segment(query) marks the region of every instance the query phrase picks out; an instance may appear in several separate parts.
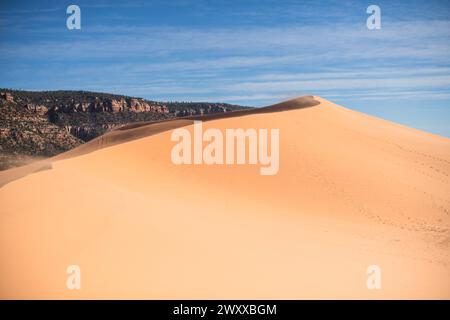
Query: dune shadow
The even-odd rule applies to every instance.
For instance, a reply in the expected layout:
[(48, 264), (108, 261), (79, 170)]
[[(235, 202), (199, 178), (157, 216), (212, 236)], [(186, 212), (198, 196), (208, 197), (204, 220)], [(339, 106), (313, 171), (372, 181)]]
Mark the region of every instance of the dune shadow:
[(21, 167), (10, 169), (0, 173), (0, 188), (9, 183), (23, 177), (27, 176), (27, 175), (43, 171), (50, 170), (53, 168), (51, 163), (47, 160), (43, 160)]

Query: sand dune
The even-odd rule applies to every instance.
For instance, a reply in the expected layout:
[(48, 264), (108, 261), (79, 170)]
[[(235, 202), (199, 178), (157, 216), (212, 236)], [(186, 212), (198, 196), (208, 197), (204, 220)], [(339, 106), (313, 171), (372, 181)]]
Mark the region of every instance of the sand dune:
[(92, 152), (96, 150), (122, 143), (149, 136), (173, 129), (193, 124), (194, 120), (208, 121), (238, 117), (255, 114), (269, 113), (300, 109), (314, 106), (320, 103), (311, 96), (304, 96), (279, 103), (271, 106), (234, 111), (226, 113), (220, 113), (197, 116), (189, 116), (182, 118), (150, 122), (145, 122), (128, 124), (109, 132), (82, 145), (74, 149), (51, 158), (33, 162), (28, 165), (4, 171), (0, 171), (0, 187), (10, 182), (35, 172), (51, 168), (51, 163), (58, 160), (71, 158)]
[[(218, 118), (205, 119), (204, 128), (276, 128), (280, 129), (280, 165), (278, 175), (262, 176), (255, 165), (175, 165), (170, 161), (172, 129), (182, 126), (192, 130), (192, 118), (123, 128), (48, 162), (10, 170), (0, 174), (0, 245), (0, 298), (107, 298), (192, 299), (213, 298), (290, 299), (313, 298), (450, 298), (450, 139), (405, 127), (343, 108), (320, 97), (292, 100), (265, 110)], [(368, 265), (378, 265), (382, 272), (382, 290), (368, 290), (366, 286)], [(80, 265), (82, 290), (68, 290), (66, 268), (70, 265)]]

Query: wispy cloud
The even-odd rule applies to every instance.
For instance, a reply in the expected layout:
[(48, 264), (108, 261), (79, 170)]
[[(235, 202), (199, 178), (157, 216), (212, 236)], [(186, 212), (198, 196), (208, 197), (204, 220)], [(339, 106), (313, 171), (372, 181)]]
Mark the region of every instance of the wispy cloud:
[[(36, 19), (56, 19), (52, 13), (62, 9), (58, 7), (14, 10), (0, 15), (0, 28), (8, 28), (8, 33), (0, 36), (0, 66), (3, 72), (0, 85), (42, 89), (69, 88), (96, 89), (163, 99), (177, 98), (191, 100), (208, 98), (239, 103), (263, 104), (278, 98), (304, 93), (320, 94), (332, 97), (354, 96), (363, 99), (383, 99), (412, 96), (437, 99), (447, 98), (450, 85), (450, 20), (423, 20), (385, 19), (381, 30), (372, 33), (365, 26), (365, 11), (355, 17), (346, 13), (364, 7), (356, 2), (350, 2), (342, 7), (332, 6), (323, 16), (334, 19), (332, 24), (326, 20), (305, 20), (320, 15), (321, 6), (308, 3), (309, 12), (301, 12), (302, 5), (292, 1), (288, 6), (274, 8), (273, 16), (296, 16), (309, 24), (302, 24), (295, 21), (265, 25), (248, 25), (244, 24), (209, 26), (166, 26), (147, 24), (134, 24), (128, 20), (126, 24), (106, 23), (104, 19), (84, 24), (80, 32), (68, 32), (64, 23), (47, 23), (38, 28), (30, 28), (18, 21), (15, 15), (40, 12)], [(115, 8), (110, 14), (126, 15), (108, 2), (86, 4), (83, 10)], [(268, 10), (274, 6), (271, 2), (261, 1), (252, 15), (267, 17)], [(202, 14), (227, 8), (228, 4), (224, 2), (214, 7), (200, 5)], [(236, 10), (231, 16), (244, 16), (247, 10)], [(124, 4), (121, 9), (136, 8), (136, 3)]]

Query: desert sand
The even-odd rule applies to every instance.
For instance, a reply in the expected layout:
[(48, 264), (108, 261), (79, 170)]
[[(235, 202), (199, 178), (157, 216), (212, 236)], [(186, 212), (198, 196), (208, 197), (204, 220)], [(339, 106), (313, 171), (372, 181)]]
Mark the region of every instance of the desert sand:
[[(104, 299), (108, 298), (141, 299), (367, 299), (450, 298), (450, 139), (402, 126), (341, 107), (319, 97), (306, 97), (289, 101), (262, 111), (205, 119), (204, 128), (278, 128), (280, 132), (280, 163), (278, 175), (262, 176), (255, 165), (176, 165), (171, 162), (171, 131), (180, 125), (192, 130), (192, 118), (122, 128), (56, 158), (0, 173), (0, 284), (0, 298)], [(70, 264), (81, 267), (81, 290), (68, 290), (66, 269)], [(378, 265), (381, 269), (381, 290), (369, 290), (366, 285), (368, 265)]]

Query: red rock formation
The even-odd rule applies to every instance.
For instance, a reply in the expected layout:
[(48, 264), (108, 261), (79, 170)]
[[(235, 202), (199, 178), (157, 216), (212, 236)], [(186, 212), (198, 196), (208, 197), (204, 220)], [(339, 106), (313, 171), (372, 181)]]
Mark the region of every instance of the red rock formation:
[(2, 99), (7, 101), (8, 102), (14, 102), (14, 99), (12, 95), (8, 92), (1, 92), (0, 95)]

